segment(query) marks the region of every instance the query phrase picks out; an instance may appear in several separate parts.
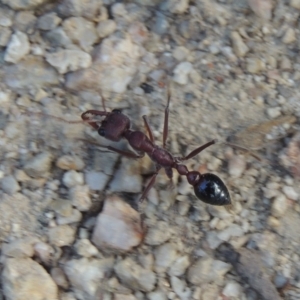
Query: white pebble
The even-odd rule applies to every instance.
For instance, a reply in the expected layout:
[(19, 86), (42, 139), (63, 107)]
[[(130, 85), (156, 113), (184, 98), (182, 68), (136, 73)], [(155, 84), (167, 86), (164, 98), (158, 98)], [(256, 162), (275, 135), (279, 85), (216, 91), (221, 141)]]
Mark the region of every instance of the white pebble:
[(183, 85), (187, 84), (188, 82), (188, 76), (190, 72), (191, 72), (193, 68), (191, 63), (189, 62), (183, 62), (179, 64), (178, 64), (174, 70), (174, 74), (173, 79), (176, 83)]
[(70, 188), (77, 185), (83, 185), (84, 183), (84, 178), (82, 173), (77, 172), (73, 170), (72, 170), (65, 173), (62, 180), (64, 185), (69, 188)]
[(283, 190), (283, 192), (286, 196), (288, 198), (295, 201), (299, 199), (299, 194), (295, 191), (293, 187), (289, 186), (284, 186), (282, 190)]
[(18, 31), (16, 31), (12, 36), (10, 41), (8, 45), (4, 56), (4, 60), (7, 62), (16, 63), (21, 60), (24, 56), (28, 54), (30, 50), (30, 44), (27, 35), (22, 32)]

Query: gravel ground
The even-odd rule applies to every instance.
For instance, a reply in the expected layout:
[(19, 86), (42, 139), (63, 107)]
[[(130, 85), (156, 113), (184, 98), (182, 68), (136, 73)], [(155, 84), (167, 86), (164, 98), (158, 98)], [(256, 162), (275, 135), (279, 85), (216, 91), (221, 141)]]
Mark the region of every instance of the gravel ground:
[[(155, 0), (118, 1), (108, 0), (65, 0), (48, 2), (44, 0), (0, 0), (0, 7), (0, 200), (1, 280), (0, 299), (13, 300), (142, 300), (167, 300), (300, 299), (300, 259), (299, 255), (300, 227), (300, 135), (299, 131), (300, 101), (299, 19), (300, 0), (218, 0)], [(144, 128), (142, 115), (148, 116), (157, 144), (161, 145), (168, 88), (171, 94), (168, 148), (175, 156), (186, 155), (198, 146), (216, 138), (220, 142), (187, 162), (188, 169), (214, 173), (223, 179), (231, 194), (233, 206), (229, 209), (207, 205), (197, 199), (186, 179), (174, 173), (173, 187), (161, 171), (146, 200), (138, 206), (138, 200), (154, 169), (149, 157), (133, 160), (108, 151), (98, 145), (129, 149), (126, 140), (114, 145), (101, 137), (88, 125), (80, 121), (80, 114), (89, 109), (103, 110), (102, 97), (108, 110), (119, 108), (131, 118), (133, 128)], [(230, 141), (249, 150), (242, 151), (221, 141)]]

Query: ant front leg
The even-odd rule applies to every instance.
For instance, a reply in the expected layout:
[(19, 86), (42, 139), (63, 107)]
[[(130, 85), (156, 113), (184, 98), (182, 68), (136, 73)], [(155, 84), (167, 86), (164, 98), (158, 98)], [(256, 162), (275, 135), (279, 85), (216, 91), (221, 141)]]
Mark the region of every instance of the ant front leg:
[(152, 130), (148, 122), (147, 116), (145, 114), (143, 117), (144, 123), (148, 133), (150, 141), (153, 143), (154, 143), (154, 139)]
[[(83, 113), (82, 113), (81, 117), (83, 121), (85, 121), (91, 126), (95, 129), (97, 130), (99, 129), (98, 122), (94, 121), (91, 120), (91, 116), (107, 116), (111, 113), (104, 111), (93, 110), (89, 110)], [(92, 121), (89, 121), (90, 120)]]

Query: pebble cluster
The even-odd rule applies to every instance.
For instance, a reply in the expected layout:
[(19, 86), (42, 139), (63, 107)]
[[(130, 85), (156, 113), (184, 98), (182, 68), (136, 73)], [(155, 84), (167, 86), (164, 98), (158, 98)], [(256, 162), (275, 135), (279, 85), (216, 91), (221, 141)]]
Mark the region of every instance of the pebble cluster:
[[(57, 1), (35, 0), (2, 0), (0, 7), (0, 205), (1, 277), (0, 299), (15, 300), (213, 300), (300, 299), (300, 258), (299, 254), (300, 228), (300, 141), (299, 137), (300, 97), (299, 21), (300, 0), (277, 1), (267, 0), (232, 1), (220, 0), (166, 0), (162, 1), (66, 0)], [(164, 173), (159, 175), (146, 200), (137, 208), (137, 201), (154, 170), (151, 160), (147, 157), (132, 161), (95, 145), (111, 145), (86, 124), (67, 122), (81, 119), (79, 114), (90, 109), (102, 110), (102, 97), (108, 110), (120, 108), (129, 116), (135, 128), (143, 128), (142, 115), (148, 115), (157, 144), (162, 140), (163, 116), (169, 85), (171, 94), (168, 149), (175, 155), (185, 155), (198, 146), (214, 138), (224, 141), (231, 134), (235, 143), (252, 151), (260, 151), (260, 162), (246, 152), (219, 143), (187, 162), (188, 168), (204, 173), (212, 172), (223, 178), (231, 193), (233, 204), (231, 210), (207, 205), (197, 200), (187, 180), (174, 173), (172, 189)], [(113, 147), (126, 150), (127, 145), (122, 141)]]

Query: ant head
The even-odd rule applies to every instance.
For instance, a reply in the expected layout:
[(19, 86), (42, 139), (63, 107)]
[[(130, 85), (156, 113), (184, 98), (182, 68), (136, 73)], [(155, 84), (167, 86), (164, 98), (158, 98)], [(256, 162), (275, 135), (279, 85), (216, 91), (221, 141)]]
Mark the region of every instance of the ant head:
[(198, 172), (194, 171), (188, 174), (188, 178), (189, 183), (193, 185), (195, 194), (197, 198), (206, 203), (212, 205), (222, 206), (231, 204), (231, 200), (229, 192), (226, 186), (221, 179), (217, 176), (213, 174), (209, 173), (203, 174), (202, 175)]
[(123, 138), (124, 133), (130, 128), (130, 121), (128, 117), (121, 112), (121, 110), (115, 109), (110, 113), (109, 113), (105, 119), (101, 122), (101, 125), (98, 130), (99, 135), (100, 135), (111, 141), (118, 141), (122, 138)]

